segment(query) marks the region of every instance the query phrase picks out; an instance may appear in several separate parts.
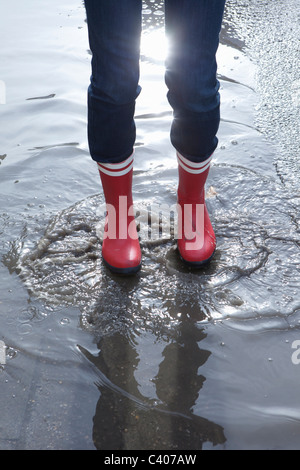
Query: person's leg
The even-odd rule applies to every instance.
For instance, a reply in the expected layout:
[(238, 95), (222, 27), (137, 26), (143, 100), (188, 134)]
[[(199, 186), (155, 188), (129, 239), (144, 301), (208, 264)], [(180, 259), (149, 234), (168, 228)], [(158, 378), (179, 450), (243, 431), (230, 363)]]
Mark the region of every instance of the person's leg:
[(139, 68), (142, 0), (85, 0), (90, 48), (92, 53), (92, 70), (91, 81), (88, 91), (88, 137), (91, 157), (97, 162), (110, 163), (119, 163), (132, 155), (136, 134), (134, 119), (135, 101), (140, 91), (139, 82)]
[(219, 42), (219, 38), (224, 8), (225, 0), (165, 0), (165, 11), (166, 31), (170, 44), (169, 54), (166, 63), (166, 71), (165, 78), (168, 89), (168, 99), (174, 111), (174, 118), (171, 130), (171, 141), (176, 150), (191, 161), (203, 161), (211, 155), (217, 146), (217, 134), (220, 118), (220, 111), (219, 84), (216, 76), (217, 66), (215, 57)]
[(179, 179), (178, 192), (178, 238), (177, 243), (179, 252), (183, 260), (191, 266), (198, 267), (208, 262), (213, 256), (216, 245), (216, 239), (206, 207), (205, 200), (204, 186), (209, 172), (211, 157), (218, 143), (217, 135), (220, 119), (220, 106), (219, 85), (216, 74), (217, 70), (216, 57), (224, 8), (225, 0), (165, 0), (165, 8), (166, 30), (170, 44), (169, 54), (166, 63), (166, 71), (165, 78), (168, 89), (168, 100), (174, 111), (174, 117), (171, 129), (171, 142), (177, 151)]
[(140, 91), (139, 82), (139, 68), (142, 0), (85, 0), (90, 47), (92, 54), (92, 70), (91, 81), (88, 91), (88, 138), (91, 157), (97, 162), (107, 208), (107, 214), (102, 249), (102, 256), (105, 263), (114, 273), (131, 274), (139, 270), (141, 265), (141, 252), (134, 218), (132, 197), (133, 151), (136, 134), (134, 119), (135, 101)]

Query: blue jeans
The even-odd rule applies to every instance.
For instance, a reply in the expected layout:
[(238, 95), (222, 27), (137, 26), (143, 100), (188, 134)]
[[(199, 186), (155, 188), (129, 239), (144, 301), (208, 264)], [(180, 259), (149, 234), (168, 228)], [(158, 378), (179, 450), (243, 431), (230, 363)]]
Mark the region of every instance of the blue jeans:
[[(216, 136), (220, 120), (220, 107), (219, 84), (216, 75), (217, 69), (216, 58), (225, 0), (165, 0), (165, 17), (166, 33), (170, 41), (170, 50), (166, 62), (165, 82), (168, 88), (168, 100), (173, 110), (173, 120), (170, 133), (171, 141), (176, 150), (191, 161), (200, 162), (208, 158), (216, 148), (218, 141)], [(90, 47), (92, 52), (92, 70), (91, 81), (88, 91), (88, 138), (91, 156), (96, 161), (106, 163), (115, 163), (123, 161), (132, 153), (136, 135), (136, 129), (134, 120), (135, 102), (141, 90), (139, 83), (139, 65), (142, 0), (85, 0)]]

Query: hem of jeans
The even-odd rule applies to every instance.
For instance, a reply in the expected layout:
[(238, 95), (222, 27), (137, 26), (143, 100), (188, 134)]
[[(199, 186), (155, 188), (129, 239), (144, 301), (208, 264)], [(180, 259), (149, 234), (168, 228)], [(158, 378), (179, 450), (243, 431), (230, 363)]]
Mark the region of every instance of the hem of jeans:
[(175, 150), (181, 155), (190, 161), (196, 163), (200, 163), (204, 162), (210, 158), (216, 149), (217, 147), (217, 143), (212, 149), (203, 156), (204, 155), (199, 156), (191, 155), (187, 153), (183, 150), (178, 147), (174, 146)]
[(126, 152), (121, 155), (116, 156), (112, 156), (108, 157), (106, 154), (106, 156), (102, 156), (96, 155), (91, 154), (91, 157), (95, 162), (100, 163), (121, 163), (131, 156), (133, 154), (134, 150), (132, 147), (128, 152)]

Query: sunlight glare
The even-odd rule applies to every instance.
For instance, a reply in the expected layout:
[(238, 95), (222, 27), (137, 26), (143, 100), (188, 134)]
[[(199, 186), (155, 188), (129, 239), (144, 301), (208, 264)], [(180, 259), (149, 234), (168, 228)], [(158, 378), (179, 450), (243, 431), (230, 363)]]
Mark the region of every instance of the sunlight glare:
[(155, 29), (150, 31), (144, 32), (141, 39), (141, 54), (148, 58), (155, 60), (164, 61), (167, 55), (168, 46), (168, 42), (165, 34), (164, 27), (159, 29)]

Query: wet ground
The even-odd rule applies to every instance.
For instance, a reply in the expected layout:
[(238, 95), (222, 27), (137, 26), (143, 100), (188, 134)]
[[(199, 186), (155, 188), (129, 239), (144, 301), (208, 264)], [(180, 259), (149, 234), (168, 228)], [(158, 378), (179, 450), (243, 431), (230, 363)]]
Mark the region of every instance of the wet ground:
[[(300, 8), (297, 0), (240, 2), (228, 0), (218, 56), (222, 98), (222, 116), (219, 139), (207, 185), (207, 200), (218, 242), (216, 256), (209, 267), (193, 273), (180, 264), (168, 211), (176, 202), (177, 170), (174, 151), (169, 141), (171, 115), (163, 79), (164, 68), (163, 1), (144, 2), (141, 66), (142, 91), (136, 108), (137, 137), (135, 153), (134, 193), (143, 255), (143, 270), (134, 278), (126, 279), (113, 276), (102, 265), (100, 250), (103, 198), (97, 171), (89, 156), (86, 135), (86, 89), (91, 71), (83, 3), (48, 1), (42, 13), (36, 0), (24, 2), (14, 0), (7, 4), (1, 17), (0, 158), (1, 203), (0, 212), (0, 388), (0, 449), (226, 449), (300, 449), (299, 393), (300, 389), (299, 206), (299, 116), (300, 112), (299, 53)], [(148, 212), (152, 209), (152, 227), (148, 226)]]

